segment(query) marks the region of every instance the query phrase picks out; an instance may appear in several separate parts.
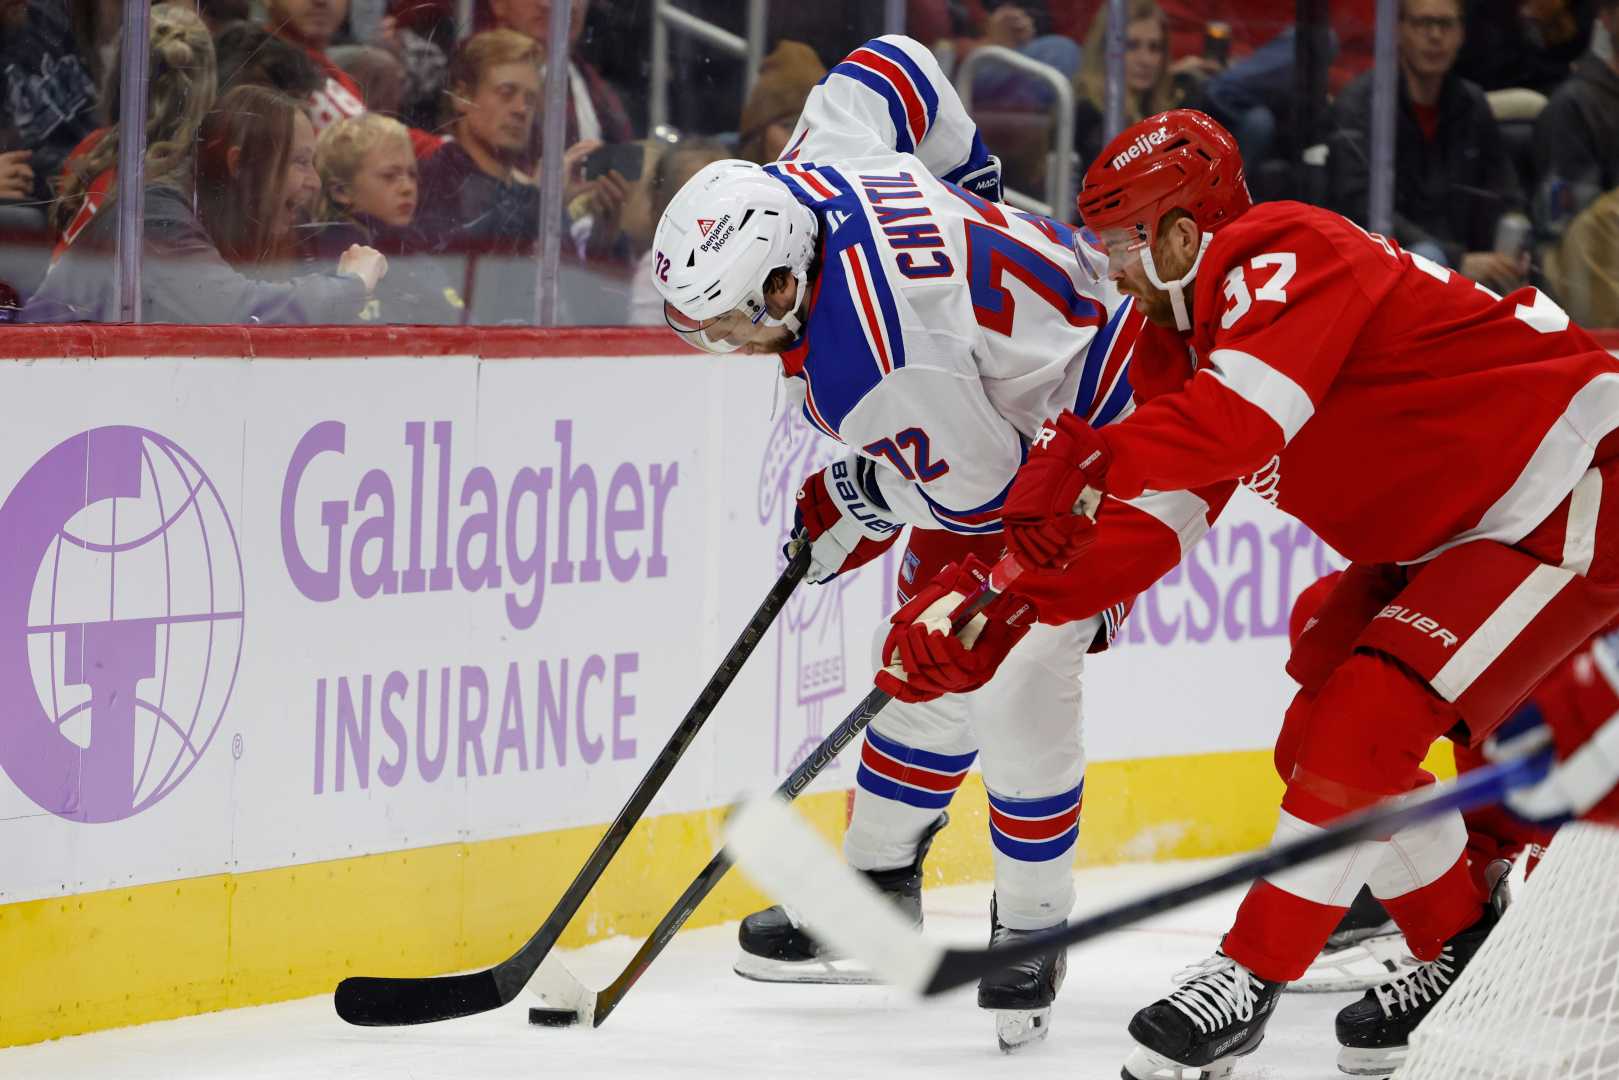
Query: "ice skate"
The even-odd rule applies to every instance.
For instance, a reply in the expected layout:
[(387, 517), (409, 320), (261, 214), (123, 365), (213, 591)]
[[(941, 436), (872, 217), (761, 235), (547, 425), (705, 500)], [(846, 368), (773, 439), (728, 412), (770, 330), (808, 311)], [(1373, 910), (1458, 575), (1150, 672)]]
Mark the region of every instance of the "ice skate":
[[(1049, 1033), (1052, 1005), (1066, 975), (1066, 949), (1060, 949), (1029, 959), (981, 979), (978, 990), (978, 1007), (995, 1011), (998, 1044), (1003, 1052), (1010, 1053), (1046, 1038)], [(995, 901), (992, 896), (991, 912), (992, 930), (990, 944), (997, 947), (1043, 931), (1023, 931), (1004, 927), (999, 920)]]
[(1362, 998), (1341, 1010), (1336, 1017), (1336, 1031), (1341, 1047), (1338, 1059), (1339, 1071), (1351, 1075), (1384, 1076), (1393, 1072), (1408, 1054), (1410, 1034), (1432, 1010), (1495, 927), (1510, 899), (1503, 873), (1478, 921), (1452, 937), (1435, 960), (1416, 965), (1399, 977), (1369, 989)]
[(1123, 1080), (1222, 1080), (1230, 1075), (1237, 1058), (1250, 1054), (1259, 1046), (1284, 984), (1262, 979), (1219, 951), (1209, 959), (1176, 975), (1179, 986), (1171, 994), (1136, 1013), (1127, 1029), (1138, 1045), (1127, 1059), (1121, 1073)]
[[(741, 977), (763, 982), (867, 985), (881, 980), (859, 960), (840, 956), (824, 946), (799, 925), (790, 909), (776, 905), (743, 918), (739, 930), (740, 953), (732, 968)], [(921, 902), (922, 867), (935, 836), (948, 822), (948, 814), (942, 814), (923, 832), (912, 864), (898, 868), (864, 872), (868, 878), (920, 927), (923, 921)]]
[(1387, 981), (1417, 964), (1400, 933), (1369, 889), (1363, 888), (1352, 903), (1319, 956), (1301, 978), (1287, 984), (1286, 993), (1362, 992)]

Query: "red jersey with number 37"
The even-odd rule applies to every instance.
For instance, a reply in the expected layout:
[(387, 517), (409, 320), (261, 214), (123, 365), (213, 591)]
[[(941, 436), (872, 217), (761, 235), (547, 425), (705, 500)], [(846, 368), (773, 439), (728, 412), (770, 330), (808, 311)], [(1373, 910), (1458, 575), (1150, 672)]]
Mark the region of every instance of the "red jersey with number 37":
[[(1417, 562), (1465, 541), (1484, 538), (1515, 544), (1557, 507), (1592, 463), (1599, 443), (1619, 426), (1619, 364), (1544, 294), (1525, 287), (1504, 298), (1329, 211), (1295, 202), (1263, 203), (1215, 233), (1195, 279), (1191, 344), (1196, 369), (1180, 389), (1145, 402), (1130, 417), (1100, 432), (1113, 453), (1108, 492), (1125, 499), (1144, 491), (1188, 489), (1235, 477), (1305, 523), (1342, 554), (1358, 562)], [(1184, 366), (1170, 333), (1150, 336), (1171, 345), (1148, 358), (1138, 344), (1136, 368)]]

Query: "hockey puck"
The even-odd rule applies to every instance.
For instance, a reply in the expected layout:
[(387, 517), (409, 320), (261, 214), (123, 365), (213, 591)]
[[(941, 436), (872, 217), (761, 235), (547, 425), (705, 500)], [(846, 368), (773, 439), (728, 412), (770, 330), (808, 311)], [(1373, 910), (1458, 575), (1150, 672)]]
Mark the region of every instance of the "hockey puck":
[(558, 1027), (575, 1025), (579, 1020), (578, 1014), (574, 1010), (538, 1007), (530, 1007), (528, 1011), (529, 1024)]

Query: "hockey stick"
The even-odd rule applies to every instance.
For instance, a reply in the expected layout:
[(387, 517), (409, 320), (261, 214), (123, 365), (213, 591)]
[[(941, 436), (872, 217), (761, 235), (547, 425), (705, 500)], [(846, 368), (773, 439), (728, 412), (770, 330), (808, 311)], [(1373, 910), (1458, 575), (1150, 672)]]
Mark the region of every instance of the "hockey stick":
[(810, 544), (800, 543), (783, 571), (705, 686), (546, 920), (516, 953), (493, 967), (473, 973), (421, 978), (349, 977), (338, 984), (334, 1001), (338, 1015), (353, 1025), (388, 1026), (416, 1024), (470, 1015), (496, 1009), (512, 1001), (536, 971), (634, 827), (807, 572), (810, 564)]
[(1383, 837), (1440, 814), (1500, 801), (1508, 791), (1539, 781), (1550, 768), (1553, 752), (1543, 744), (1512, 760), (1466, 774), (1452, 784), (1440, 785), (1414, 796), (1385, 801), (1333, 824), (1318, 834), (1267, 849), (1199, 879), (1132, 900), (1009, 945), (986, 949), (945, 947), (924, 938), (865, 879), (845, 866), (804, 820), (771, 795), (745, 802), (727, 825), (726, 849), (760, 887), (794, 910), (817, 937), (846, 954), (864, 959), (890, 983), (930, 997), (1057, 948), (1070, 946), (1369, 839)]
[[(561, 1008), (530, 1008), (530, 1022), (558, 1026), (582, 1021), (598, 1028), (661, 953), (701, 903), (722, 880), (734, 864), (722, 848), (688, 886), (617, 977), (600, 991), (589, 991), (555, 958), (543, 965), (533, 989), (547, 1001)], [(796, 798), (849, 742), (853, 741), (892, 698), (888, 693), (873, 688), (856, 707), (776, 789), (775, 796), (787, 802)]]
[[(534, 989), (547, 1000), (563, 1008), (531, 1008), (530, 1022), (559, 1025), (585, 1021), (598, 1028), (734, 864), (723, 847), (685, 890), (614, 981), (599, 991), (589, 991), (557, 960), (541, 969)], [(885, 692), (874, 688), (776, 789), (773, 796), (783, 802), (793, 801), (893, 698)], [(996, 598), (1021, 572), (1021, 567), (1008, 555), (993, 568), (988, 586), (972, 598), (955, 621), (957, 629)]]

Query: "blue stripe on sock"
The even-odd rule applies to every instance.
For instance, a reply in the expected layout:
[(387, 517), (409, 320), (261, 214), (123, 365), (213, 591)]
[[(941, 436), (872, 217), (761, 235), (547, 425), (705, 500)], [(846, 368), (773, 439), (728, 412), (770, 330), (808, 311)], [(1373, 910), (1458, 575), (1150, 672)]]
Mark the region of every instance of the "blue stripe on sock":
[(1066, 792), (1053, 796), (1031, 799), (1018, 799), (1001, 796), (992, 791), (987, 791), (989, 802), (998, 810), (1013, 817), (1028, 818), (1047, 817), (1070, 810), (1080, 801), (1084, 785), (1082, 780), (1078, 786)]
[(1077, 824), (1060, 836), (1044, 841), (1031, 842), (1008, 837), (992, 826), (990, 830), (991, 840), (998, 851), (1014, 859), (1024, 862), (1044, 862), (1059, 858), (1072, 849), (1076, 842), (1079, 829)]
[(868, 727), (865, 738), (880, 752), (902, 763), (917, 765), (943, 773), (956, 773), (968, 768), (976, 757), (977, 751), (956, 755), (946, 755), (909, 747), (885, 737)]

